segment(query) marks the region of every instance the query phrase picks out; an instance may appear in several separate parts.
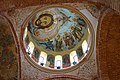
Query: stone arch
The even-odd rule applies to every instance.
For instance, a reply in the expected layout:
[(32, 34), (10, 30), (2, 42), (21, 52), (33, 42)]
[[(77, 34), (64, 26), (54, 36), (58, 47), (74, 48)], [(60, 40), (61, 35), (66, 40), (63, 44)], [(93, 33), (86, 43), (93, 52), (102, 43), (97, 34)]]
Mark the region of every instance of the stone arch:
[(15, 33), (14, 29), (10, 21), (6, 16), (2, 15), (0, 15), (0, 29), (1, 27), (0, 32), (0, 68), (1, 70), (0, 75), (0, 79), (4, 80), (9, 79), (16, 79), (20, 78), (20, 68), (17, 66), (20, 66), (20, 61), (19, 63), (20, 59), (19, 61), (20, 57), (19, 59), (20, 55), (19, 57), (20, 54), (17, 53), (19, 53), (19, 49), (17, 37)]
[(105, 11), (104, 11), (99, 21), (100, 22), (97, 30), (97, 49), (96, 47), (97, 52), (96, 55), (97, 53), (97, 58), (98, 70), (98, 74), (100, 79), (103, 80), (118, 80), (120, 77), (120, 72), (119, 68), (120, 70), (120, 64), (119, 66), (120, 62), (119, 63), (120, 57), (119, 59), (120, 55), (120, 39), (119, 41), (120, 37), (120, 26), (119, 28), (120, 22), (120, 15), (119, 15), (114, 11), (109, 9)]

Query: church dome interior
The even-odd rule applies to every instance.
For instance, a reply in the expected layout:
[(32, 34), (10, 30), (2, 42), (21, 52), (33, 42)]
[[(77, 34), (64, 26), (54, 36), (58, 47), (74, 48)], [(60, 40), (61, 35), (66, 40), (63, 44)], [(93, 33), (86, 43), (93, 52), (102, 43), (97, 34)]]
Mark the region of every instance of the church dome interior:
[(90, 55), (91, 53), (91, 49), (92, 49), (91, 45), (94, 38), (93, 37), (92, 26), (84, 14), (83, 14), (78, 10), (71, 7), (72, 6), (65, 5), (59, 6), (61, 5), (51, 5), (53, 6), (48, 6), (36, 9), (27, 19), (24, 24), (24, 31), (23, 36), (22, 38), (27, 57), (33, 61), (36, 64), (43, 67), (54, 70), (68, 69), (69, 68), (76, 65), (82, 61), (85, 57)]
[(120, 0), (0, 0), (0, 58), (0, 80), (119, 80), (120, 78)]

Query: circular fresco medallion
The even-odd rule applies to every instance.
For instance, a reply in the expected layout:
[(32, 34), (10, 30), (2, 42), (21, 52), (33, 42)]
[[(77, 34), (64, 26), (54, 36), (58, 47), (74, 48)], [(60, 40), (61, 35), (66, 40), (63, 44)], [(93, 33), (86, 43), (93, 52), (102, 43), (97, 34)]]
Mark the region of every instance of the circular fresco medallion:
[(51, 14), (41, 14), (35, 22), (35, 25), (39, 28), (37, 29), (42, 29), (49, 28), (53, 23), (54, 22), (53, 17)]
[[(22, 39), (22, 41), (24, 44), (24, 52), (25, 50), (28, 54), (30, 56), (26, 58), (30, 60), (30, 61), (34, 61), (39, 65), (52, 69), (64, 69), (68, 68), (77, 64), (82, 60), (83, 60), (86, 55), (88, 55), (88, 53), (92, 51), (93, 47), (93, 44), (91, 48), (92, 41), (94, 40), (94, 35), (92, 26), (88, 19), (82, 13), (76, 9), (75, 9), (70, 6), (56, 5), (51, 5), (53, 6), (48, 6), (40, 8), (39, 8), (30, 15), (24, 23), (23, 25), (24, 29), (23, 31), (24, 31)], [(30, 58), (32, 59), (29, 59)]]

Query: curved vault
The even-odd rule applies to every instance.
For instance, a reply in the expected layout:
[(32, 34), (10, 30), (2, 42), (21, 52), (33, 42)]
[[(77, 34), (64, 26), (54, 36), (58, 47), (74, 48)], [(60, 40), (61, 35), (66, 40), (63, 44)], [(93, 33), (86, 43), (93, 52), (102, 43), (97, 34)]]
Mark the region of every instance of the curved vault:
[(93, 47), (94, 35), (93, 31), (92, 26), (88, 19), (79, 11), (76, 9), (70, 7), (72, 6), (60, 5), (51, 5), (53, 6), (49, 6), (36, 9), (26, 20), (23, 25), (22, 34), (22, 45), (24, 45), (23, 50), (25, 54), (26, 59), (33, 65), (40, 69), (43, 68), (49, 70), (55, 70), (55, 71), (59, 70), (64, 70), (64, 69), (68, 70), (69, 68), (73, 69), (74, 66), (74, 69), (76, 65), (79, 64), (85, 60), (85, 57), (89, 57), (92, 51)]
[(11, 26), (12, 26), (10, 22), (9, 22), (7, 18), (1, 15), (0, 16), (0, 29), (1, 27), (0, 32), (0, 79), (3, 80), (9, 80), (9, 79), (13, 80), (13, 79), (17, 80), (18, 78), (18, 64), (16, 51), (16, 47), (13, 34), (12, 33)]

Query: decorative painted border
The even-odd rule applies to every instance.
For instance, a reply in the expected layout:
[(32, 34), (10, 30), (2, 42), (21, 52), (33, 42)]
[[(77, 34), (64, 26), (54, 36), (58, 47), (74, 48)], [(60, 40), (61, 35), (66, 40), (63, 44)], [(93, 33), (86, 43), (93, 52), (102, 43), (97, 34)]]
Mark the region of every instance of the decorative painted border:
[(69, 79), (82, 80), (86, 80), (88, 79), (77, 77), (79, 76), (67, 75), (53, 75), (53, 76), (42, 78), (38, 80), (46, 80), (59, 78), (64, 78), (62, 79), (66, 78)]
[[(94, 48), (95, 35), (93, 27), (89, 20), (85, 17), (87, 16), (85, 16), (78, 10), (74, 7), (69, 5), (58, 4), (56, 5), (50, 5), (42, 7), (39, 7), (32, 11), (34, 12), (27, 18), (23, 24), (21, 29), (20, 42), (21, 47), (25, 58), (33, 67), (37, 68), (42, 71), (52, 73), (65, 73), (75, 70), (81, 66), (83, 64), (84, 64), (85, 61), (89, 60), (89, 59), (93, 52)], [(90, 41), (92, 41), (90, 50), (88, 51), (88, 55), (80, 62), (75, 66), (70, 67), (70, 68), (58, 70), (49, 69), (44, 67), (42, 67), (38, 65), (30, 59), (28, 55), (27, 56), (26, 51), (24, 47), (23, 40), (24, 31), (26, 26), (24, 26), (32, 16), (34, 16), (35, 13), (41, 10), (43, 10), (47, 8), (53, 8), (54, 7), (60, 7), (70, 9), (74, 11), (80, 15), (90, 27), (89, 28), (92, 35), (92, 40)]]

